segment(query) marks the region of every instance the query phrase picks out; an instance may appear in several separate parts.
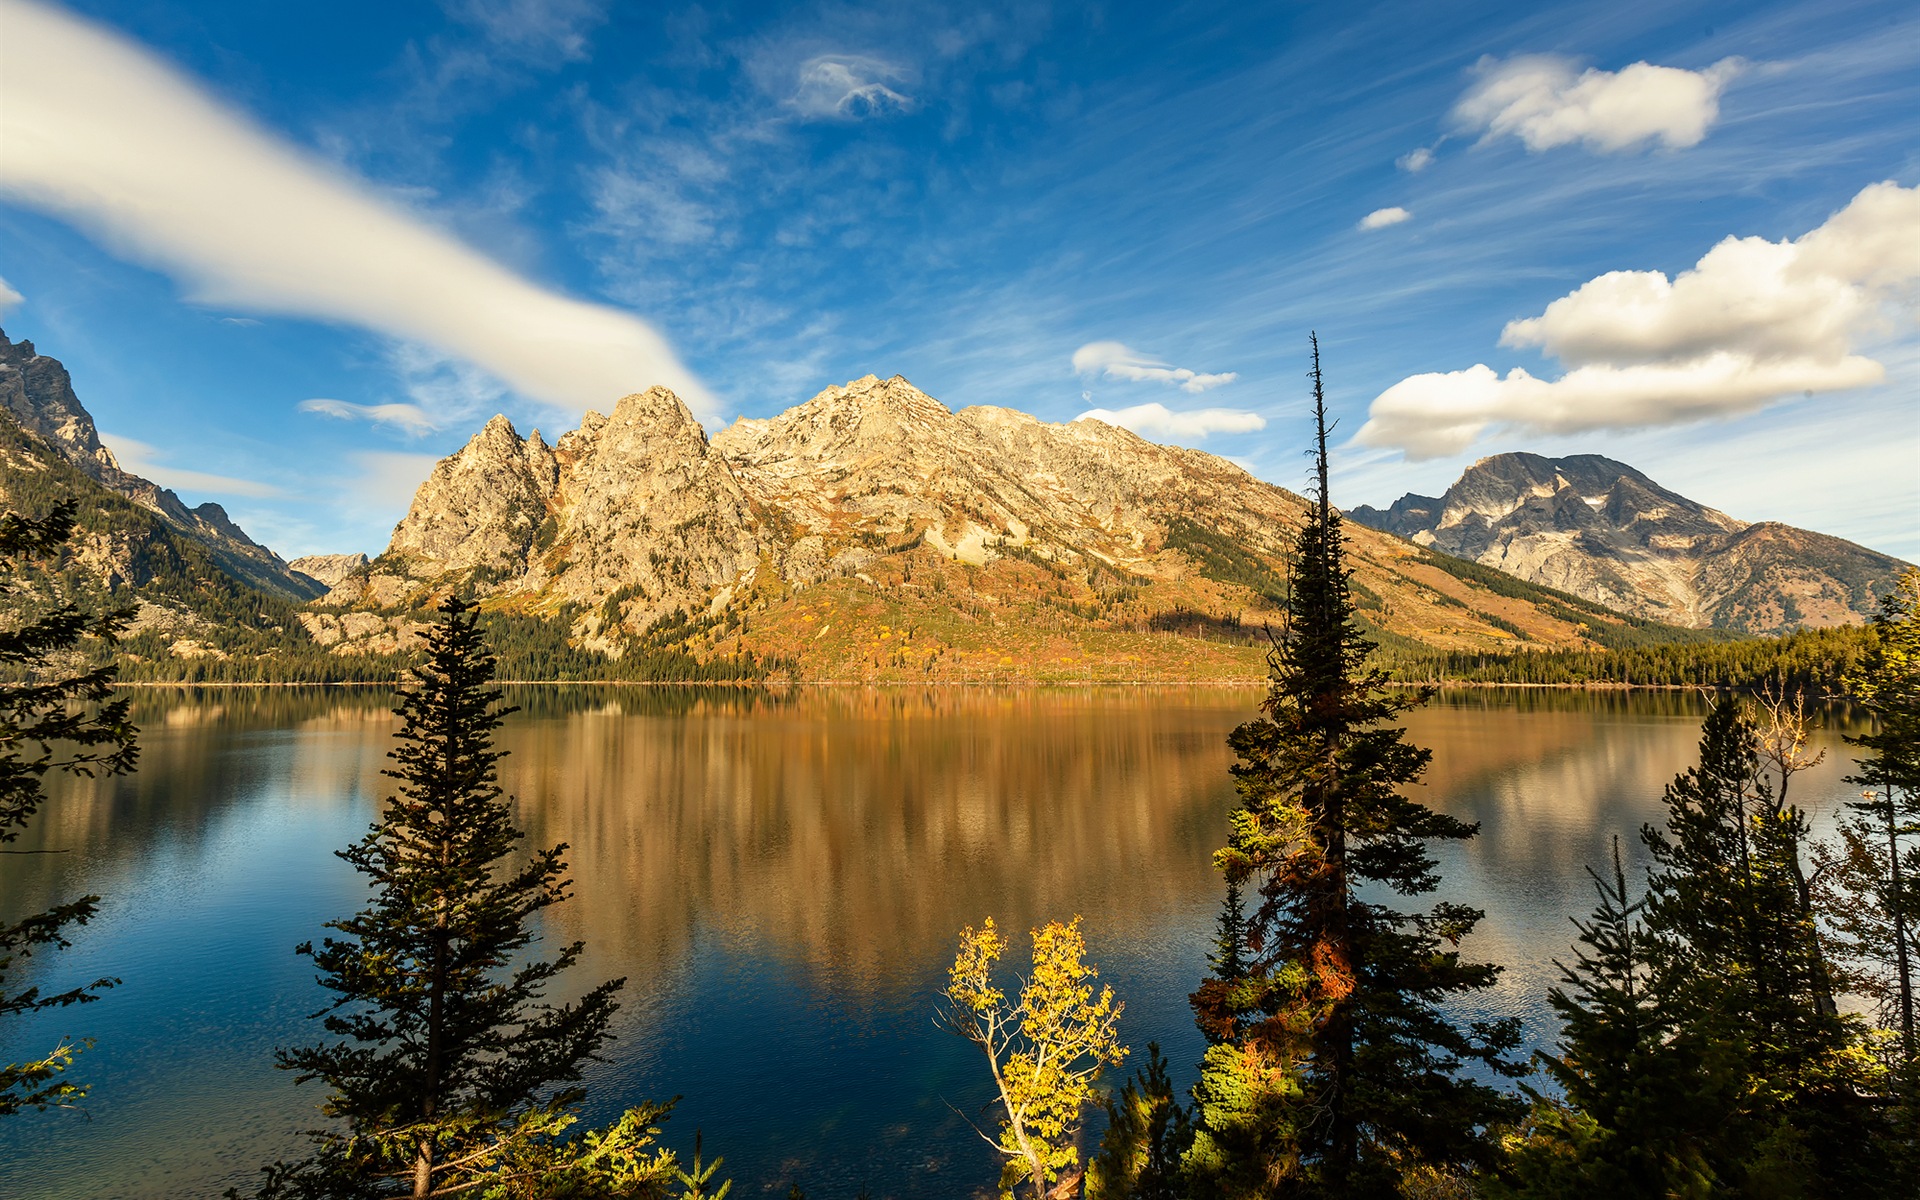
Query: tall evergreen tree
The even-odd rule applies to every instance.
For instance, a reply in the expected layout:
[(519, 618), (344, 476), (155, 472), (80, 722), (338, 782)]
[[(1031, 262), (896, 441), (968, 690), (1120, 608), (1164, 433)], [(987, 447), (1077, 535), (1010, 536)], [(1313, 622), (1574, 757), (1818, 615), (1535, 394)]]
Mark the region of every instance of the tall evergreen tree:
[(1728, 1076), (1715, 1061), (1715, 1046), (1682, 1034), (1656, 966), (1655, 950), (1640, 918), (1647, 900), (1631, 898), (1617, 837), (1608, 875), (1589, 870), (1600, 898), (1589, 920), (1575, 922), (1580, 936), (1572, 965), (1560, 964), (1561, 984), (1550, 991), (1548, 1001), (1563, 1022), (1558, 1052), (1539, 1056), (1565, 1103), (1538, 1097), (1527, 1134), (1509, 1139), (1509, 1160), (1494, 1193), (1540, 1200), (1605, 1196), (1628, 1200), (1710, 1196), (1716, 1180), (1702, 1147), (1714, 1113), (1724, 1109)]
[[(75, 525), (76, 505), (68, 499), (39, 519), (11, 512), (0, 517), (0, 597), (7, 609), (0, 630), (0, 667), (7, 675), (0, 687), (0, 856), (21, 852), (9, 849), (45, 800), (44, 781), (49, 774), (114, 775), (133, 771), (137, 759), (136, 730), (128, 716), (129, 700), (111, 696), (117, 670), (111, 661), (87, 663), (90, 646), (110, 645), (131, 615), (127, 610), (83, 604), (56, 569)], [(37, 953), (69, 947), (68, 927), (86, 924), (96, 913), (100, 896), (87, 895), (21, 918), (0, 917), (0, 1032), (14, 1019), (33, 1012), (90, 1002), (119, 981), (110, 977), (51, 994), (36, 986), (11, 991), (8, 976)], [(85, 1096), (87, 1086), (63, 1076), (82, 1044), (64, 1037), (51, 1050), (23, 1061), (0, 1061), (0, 1117), (21, 1111), (71, 1105)]]
[(1270, 657), (1270, 686), (1262, 715), (1231, 735), (1240, 804), (1217, 862), (1229, 882), (1258, 898), (1245, 920), (1242, 979), (1207, 979), (1192, 999), (1201, 1028), (1221, 1041), (1209, 1049), (1196, 1092), (1196, 1132), (1188, 1160), (1196, 1189), (1206, 1195), (1390, 1196), (1413, 1172), (1469, 1166), (1488, 1158), (1488, 1125), (1517, 1111), (1514, 1100), (1461, 1072), (1470, 1062), (1504, 1075), (1521, 1071), (1505, 1054), (1519, 1042), (1517, 1022), (1457, 1023), (1443, 1007), (1493, 986), (1499, 968), (1464, 960), (1456, 947), (1483, 914), (1461, 904), (1439, 903), (1424, 911), (1402, 912), (1384, 898), (1431, 894), (1439, 884), (1428, 841), (1471, 838), (1477, 829), (1402, 795), (1423, 773), (1431, 752), (1407, 743), (1395, 720), (1427, 697), (1395, 690), (1369, 660), (1375, 647), (1357, 623), (1340, 515), (1331, 503), (1324, 390), (1316, 338), (1313, 353), (1316, 481), (1309, 511), (1297, 539), (1283, 631)]
[[(1724, 1110), (1710, 1115), (1716, 1137), (1708, 1149), (1712, 1170), (1732, 1187), (1763, 1179), (1776, 1188), (1803, 1187), (1811, 1194), (1870, 1194), (1877, 1167), (1865, 1137), (1872, 1113), (1862, 1099), (1870, 1085), (1868, 1065), (1857, 1052), (1856, 1029), (1833, 1009), (1816, 929), (1802, 907), (1793, 860), (1806, 827), (1799, 811), (1776, 804), (1771, 784), (1759, 768), (1760, 739), (1737, 700), (1722, 699), (1704, 723), (1699, 765), (1679, 775), (1666, 791), (1666, 829), (1646, 827), (1641, 834), (1655, 862), (1646, 914), (1656, 963), (1680, 1036), (1714, 1047), (1736, 1079)], [(1706, 1116), (1705, 1095), (1696, 1110)]]
[(1880, 1142), (1892, 1171), (1911, 1177), (1920, 1167), (1920, 1031), (1916, 1030), (1916, 973), (1920, 971), (1920, 568), (1909, 568), (1884, 598), (1872, 627), (1873, 641), (1862, 665), (1846, 682), (1871, 723), (1868, 733), (1847, 740), (1864, 752), (1850, 781), (1863, 786), (1863, 798), (1840, 825), (1836, 842), (1821, 847), (1816, 856), (1826, 930), (1840, 984), (1873, 1004), (1879, 1026), (1891, 1032), (1885, 1127)]
[(572, 1004), (545, 1002), (545, 989), (582, 954), (579, 941), (546, 958), (536, 956), (535, 915), (568, 897), (563, 844), (511, 861), (520, 838), (497, 780), (493, 734), (506, 713), (472, 604), (450, 596), (426, 635), (426, 653), (394, 710), (403, 721), (392, 756), (399, 789), (365, 839), (338, 853), (375, 886), (371, 907), (328, 926), (342, 935), (297, 948), (314, 961), (335, 998), (322, 1014), (332, 1042), (279, 1052), (279, 1065), (333, 1089), (322, 1110), (342, 1127), (316, 1133), (316, 1155), (302, 1164), (270, 1170), (265, 1195), (352, 1196), (483, 1194), (490, 1196), (662, 1196), (676, 1169), (670, 1155), (649, 1150), (662, 1107), (637, 1108), (610, 1130), (577, 1138), (563, 1137), (583, 1096), (577, 1081), (604, 1041), (622, 979), (603, 983)]
[(1828, 890), (1833, 942), (1846, 968), (1845, 981), (1877, 1003), (1883, 1024), (1898, 1033), (1900, 1066), (1910, 1071), (1920, 1064), (1920, 1042), (1916, 1042), (1916, 970), (1920, 970), (1920, 568), (1909, 568), (1883, 600), (1873, 625), (1874, 641), (1862, 666), (1847, 682), (1872, 724), (1868, 733), (1846, 739), (1864, 752), (1858, 761), (1860, 770), (1848, 780), (1864, 787), (1864, 797), (1841, 828), (1838, 846), (1828, 848), (1819, 865)]

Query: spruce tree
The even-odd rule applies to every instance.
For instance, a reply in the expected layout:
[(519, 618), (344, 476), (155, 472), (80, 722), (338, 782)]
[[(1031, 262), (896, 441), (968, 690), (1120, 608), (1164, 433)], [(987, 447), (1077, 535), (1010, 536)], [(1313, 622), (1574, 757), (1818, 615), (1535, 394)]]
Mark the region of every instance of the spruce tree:
[[(7, 608), (0, 630), (0, 667), (7, 675), (0, 687), (0, 856), (21, 852), (9, 849), (45, 800), (44, 781), (49, 774), (116, 775), (133, 771), (137, 759), (136, 730), (129, 717), (129, 700), (111, 695), (118, 674), (112, 661), (87, 661), (93, 649), (111, 645), (131, 615), (126, 609), (84, 603), (60, 572), (60, 560), (75, 525), (76, 505), (68, 499), (40, 518), (13, 513), (0, 516), (0, 596)], [(84, 895), (37, 914), (0, 918), (0, 1033), (12, 1019), (38, 1011), (87, 1003), (120, 980), (106, 978), (48, 993), (36, 985), (10, 991), (9, 978), (37, 954), (69, 947), (68, 928), (86, 924), (97, 912), (100, 896)], [(64, 1074), (85, 1042), (62, 1037), (51, 1049), (31, 1048), (25, 1061), (0, 1061), (0, 1115), (76, 1104), (88, 1089)]]
[(515, 859), (521, 838), (497, 781), (493, 734), (508, 711), (492, 683), (494, 662), (477, 629), (474, 605), (450, 596), (426, 635), (426, 653), (394, 711), (403, 720), (387, 775), (399, 783), (381, 819), (361, 841), (338, 853), (375, 888), (369, 908), (328, 926), (342, 935), (297, 947), (320, 969), (320, 981), (336, 997), (320, 1014), (333, 1041), (279, 1052), (278, 1065), (333, 1089), (321, 1109), (340, 1127), (316, 1133), (316, 1154), (304, 1163), (270, 1169), (265, 1195), (352, 1196), (482, 1194), (491, 1196), (662, 1195), (676, 1168), (669, 1154), (649, 1150), (662, 1107), (635, 1109), (609, 1130), (570, 1139), (582, 1070), (606, 1039), (621, 979), (600, 984), (575, 1003), (554, 1006), (542, 997), (550, 984), (577, 961), (584, 947), (577, 941), (544, 958), (536, 954), (535, 916), (568, 896), (563, 844)]
[(1654, 960), (1680, 1038), (1712, 1049), (1735, 1079), (1723, 1109), (1712, 1111), (1706, 1093), (1696, 1097), (1695, 1113), (1709, 1122), (1715, 1136), (1705, 1150), (1714, 1173), (1732, 1187), (1763, 1180), (1771, 1187), (1870, 1195), (1880, 1166), (1866, 1139), (1872, 1127), (1870, 1064), (1857, 1052), (1857, 1029), (1831, 1006), (1818, 932), (1803, 910), (1792, 859), (1804, 834), (1804, 817), (1775, 803), (1770, 782), (1759, 769), (1759, 737), (1735, 699), (1720, 700), (1703, 725), (1699, 765), (1681, 773), (1667, 789), (1665, 830), (1646, 826), (1641, 833), (1655, 863), (1646, 913)]
[(1192, 997), (1197, 1020), (1213, 1039), (1196, 1092), (1195, 1140), (1187, 1161), (1198, 1193), (1222, 1195), (1378, 1196), (1394, 1194), (1402, 1179), (1434, 1169), (1449, 1173), (1487, 1160), (1490, 1124), (1518, 1111), (1513, 1099), (1461, 1072), (1471, 1063), (1501, 1075), (1521, 1072), (1505, 1055), (1519, 1041), (1516, 1021), (1458, 1023), (1444, 1008), (1493, 986), (1499, 968), (1465, 960), (1456, 947), (1483, 914), (1454, 902), (1407, 913), (1386, 897), (1430, 895), (1439, 884), (1428, 841), (1469, 839), (1478, 829), (1409, 799), (1401, 790), (1419, 781), (1431, 752), (1407, 743), (1395, 720), (1427, 697), (1392, 689), (1385, 674), (1368, 663), (1375, 648), (1357, 621), (1340, 515), (1331, 503), (1324, 390), (1315, 338), (1312, 375), (1315, 427), (1315, 488), (1296, 544), (1283, 630), (1270, 657), (1270, 687), (1261, 715), (1231, 735), (1240, 804), (1217, 862), (1229, 882), (1257, 900), (1245, 917), (1241, 979), (1209, 978)]
[(1850, 781), (1863, 787), (1863, 796), (1840, 826), (1837, 840), (1815, 853), (1827, 934), (1841, 984), (1873, 1004), (1876, 1022), (1894, 1038), (1887, 1054), (1886, 1125), (1880, 1140), (1890, 1170), (1910, 1176), (1920, 1168), (1920, 1039), (1916, 1030), (1916, 972), (1920, 972), (1920, 568), (1908, 568), (1883, 600), (1873, 625), (1871, 650), (1846, 683), (1871, 722), (1868, 732), (1847, 740), (1864, 752)]
[(1899, 1065), (1909, 1073), (1920, 1066), (1920, 1042), (1916, 1042), (1916, 970), (1920, 970), (1920, 721), (1920, 568), (1909, 568), (1884, 598), (1873, 624), (1873, 643), (1864, 663), (1846, 682), (1872, 724), (1868, 733), (1846, 739), (1864, 752), (1850, 781), (1862, 786), (1865, 794), (1841, 829), (1841, 843), (1821, 856), (1835, 945), (1848, 969), (1845, 979), (1876, 1002), (1882, 1023), (1899, 1034)]
[(1560, 1087), (1564, 1103), (1537, 1097), (1529, 1136), (1510, 1139), (1505, 1188), (1495, 1185), (1495, 1194), (1534, 1198), (1606, 1196), (1628, 1200), (1711, 1195), (1716, 1180), (1700, 1145), (1710, 1136), (1712, 1114), (1725, 1108), (1728, 1077), (1715, 1061), (1715, 1047), (1683, 1035), (1657, 969), (1654, 948), (1641, 918), (1647, 898), (1631, 899), (1617, 837), (1608, 875), (1589, 870), (1600, 899), (1588, 920), (1575, 922), (1579, 935), (1573, 965), (1560, 964), (1561, 984), (1549, 991), (1548, 1002), (1563, 1022), (1557, 1053), (1539, 1055), (1549, 1076)]

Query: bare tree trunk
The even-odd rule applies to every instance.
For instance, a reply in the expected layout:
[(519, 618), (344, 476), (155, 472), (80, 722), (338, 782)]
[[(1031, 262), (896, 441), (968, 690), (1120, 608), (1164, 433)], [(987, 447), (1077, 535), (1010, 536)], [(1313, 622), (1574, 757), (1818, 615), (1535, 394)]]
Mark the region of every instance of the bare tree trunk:
[(1899, 826), (1894, 787), (1890, 781), (1886, 786), (1890, 884), (1889, 908), (1892, 918), (1903, 1060), (1911, 1066), (1915, 1056), (1912, 977), (1905, 912), (1899, 842)]

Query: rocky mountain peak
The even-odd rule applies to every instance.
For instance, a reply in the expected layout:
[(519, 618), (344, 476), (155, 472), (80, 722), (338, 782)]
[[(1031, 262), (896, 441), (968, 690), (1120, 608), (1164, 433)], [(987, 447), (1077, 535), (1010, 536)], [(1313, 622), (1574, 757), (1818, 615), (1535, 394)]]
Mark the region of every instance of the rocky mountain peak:
[(0, 405), (20, 426), (46, 441), (54, 450), (97, 483), (157, 514), (167, 525), (209, 548), (223, 573), (284, 597), (305, 600), (322, 591), (310, 577), (292, 571), (281, 558), (246, 535), (219, 504), (208, 502), (189, 509), (174, 492), (124, 470), (109, 449), (100, 441), (94, 420), (75, 394), (68, 371), (60, 361), (38, 353), (30, 340), (12, 342), (0, 330)]
[(75, 395), (69, 374), (61, 361), (38, 353), (30, 339), (11, 343), (0, 329), (0, 401), (23, 427), (47, 440), (71, 460), (93, 475), (102, 469), (120, 471), (120, 464), (100, 441), (94, 421)]
[(1406, 494), (1384, 511), (1361, 505), (1350, 513), (1354, 520), (1536, 582), (1567, 590), (1627, 612), (1687, 626), (1721, 625), (1756, 632), (1855, 622), (1872, 613), (1876, 597), (1902, 563), (1833, 537), (1777, 526), (1793, 535), (1746, 536), (1753, 526), (1665, 488), (1635, 468), (1600, 455), (1544, 456), (1513, 452), (1482, 459), (1469, 468), (1441, 498)]

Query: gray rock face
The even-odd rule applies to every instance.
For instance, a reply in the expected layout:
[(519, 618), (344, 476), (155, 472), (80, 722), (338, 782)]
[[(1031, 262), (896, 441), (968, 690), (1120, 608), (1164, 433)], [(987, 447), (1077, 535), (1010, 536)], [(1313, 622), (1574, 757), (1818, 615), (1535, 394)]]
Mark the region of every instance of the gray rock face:
[(304, 600), (319, 596), (324, 589), (312, 579), (293, 571), (279, 556), (249, 538), (216, 502), (189, 508), (171, 491), (123, 470), (108, 448), (100, 442), (94, 420), (74, 394), (69, 373), (58, 360), (37, 353), (31, 341), (11, 342), (0, 330), (0, 403), (21, 426), (40, 436), (96, 482), (154, 512), (177, 531), (206, 545), (223, 571), (241, 581), (291, 599)]
[[(1286, 493), (1260, 486), (1242, 470), (1211, 455), (1153, 444), (1126, 430), (1091, 420), (1052, 425), (1013, 409), (983, 406), (952, 412), (899, 376), (884, 381), (871, 376), (834, 388), (770, 420), (737, 422), (714, 439), (756, 501), (787, 516), (801, 531), (828, 539), (865, 530), (891, 539), (919, 534), (938, 549), (975, 563), (1013, 546), (1059, 560), (1085, 557), (1151, 574), (1168, 513), (1225, 510), (1241, 514), (1252, 537), (1270, 537), (1298, 515)], [(787, 574), (805, 580), (818, 569), (794, 564)], [(812, 556), (796, 544), (790, 563), (808, 563)]]
[(379, 607), (416, 602), (456, 577), (497, 595), (520, 595), (547, 611), (563, 603), (578, 605), (575, 632), (605, 647), (673, 611), (717, 611), (768, 571), (788, 587), (859, 572), (881, 547), (918, 540), (953, 558), (978, 563), (1009, 553), (1029, 553), (1057, 561), (1090, 560), (1146, 576), (1181, 567), (1160, 558), (1169, 513), (1231, 513), (1261, 549), (1276, 550), (1299, 515), (1298, 499), (1213, 456), (1151, 444), (1125, 430), (1091, 421), (1055, 426), (1010, 409), (982, 407), (955, 413), (902, 379), (867, 376), (766, 420), (740, 420), (710, 441), (683, 403), (662, 387), (622, 399), (609, 417), (591, 412), (548, 450), (536, 435), (523, 440), (497, 416), (459, 452), (434, 467), (381, 559), (335, 588), (329, 602)]
[(1593, 454), (1553, 459), (1515, 452), (1476, 462), (1441, 498), (1407, 494), (1383, 511), (1362, 505), (1348, 514), (1357, 522), (1637, 615), (1691, 627), (1716, 626), (1766, 634), (1799, 627), (1857, 623), (1872, 614), (1879, 596), (1906, 564), (1841, 539), (1777, 524), (1751, 525), (1668, 490), (1628, 465)]
[(369, 562), (368, 556), (363, 553), (331, 554), (303, 556), (290, 560), (288, 564), (291, 569), (330, 589), (351, 574), (366, 567)]
[(591, 411), (550, 449), (536, 430), (523, 441), (504, 416), (496, 416), (460, 452), (441, 461), (419, 491), (384, 555), (363, 578), (348, 578), (328, 597), (331, 602), (390, 606), (413, 598), (458, 574), (489, 592), (534, 594), (553, 605), (605, 606), (580, 620), (580, 630), (596, 643), (603, 624), (638, 631), (672, 610), (703, 610), (717, 591), (752, 577), (761, 547), (760, 523), (726, 460), (711, 447), (698, 421), (672, 391), (659, 387), (621, 399), (609, 417)]

